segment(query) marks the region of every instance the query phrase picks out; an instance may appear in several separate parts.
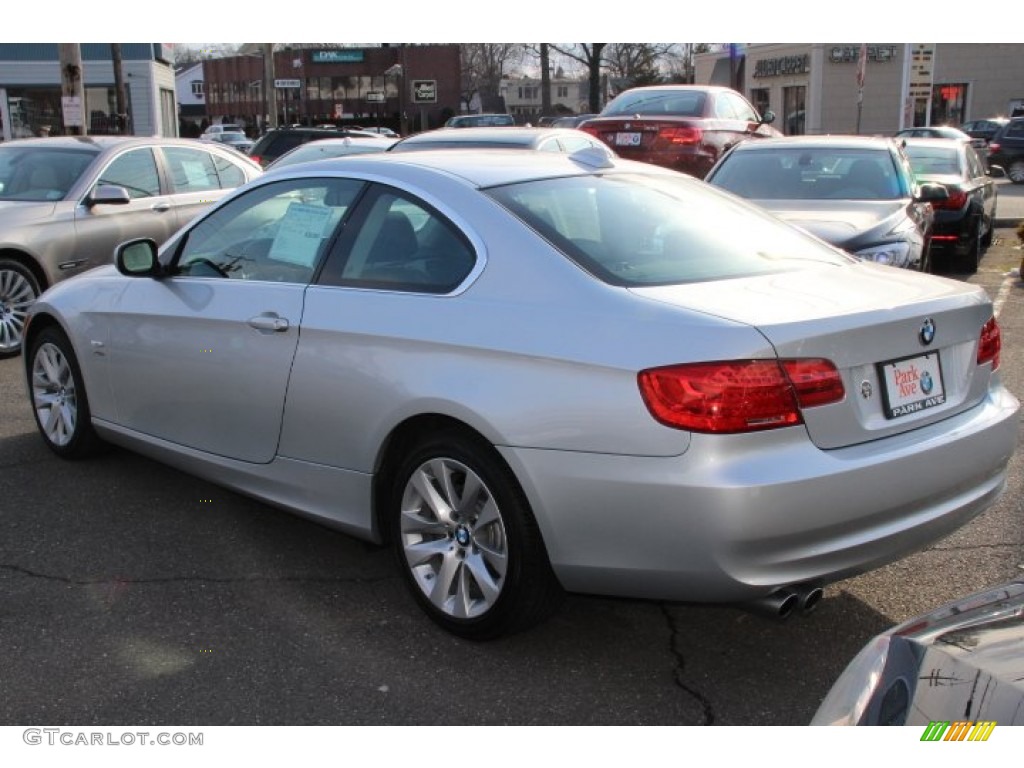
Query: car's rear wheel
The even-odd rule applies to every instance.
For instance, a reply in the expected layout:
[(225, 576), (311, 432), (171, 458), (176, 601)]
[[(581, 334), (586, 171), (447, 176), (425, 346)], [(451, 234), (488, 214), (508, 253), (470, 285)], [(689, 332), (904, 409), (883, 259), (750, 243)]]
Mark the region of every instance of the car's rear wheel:
[(81, 372), (70, 342), (62, 331), (54, 326), (40, 332), (32, 343), (28, 370), (30, 391), (34, 415), (41, 434), (49, 447), (60, 456), (66, 458), (81, 458), (96, 453), (103, 445), (92, 426), (90, 409)]
[(982, 244), (982, 223), (980, 218), (972, 231), (967, 252), (956, 260), (955, 266), (957, 272), (972, 274), (976, 272), (979, 266), (983, 249)]
[(988, 219), (988, 226), (982, 239), (982, 245), (987, 248), (992, 245), (994, 234), (994, 230), (997, 211), (997, 201), (993, 206), (991, 215)]
[(12, 357), (20, 353), (22, 348), (24, 328), (29, 307), (38, 297), (40, 293), (39, 284), (32, 272), (22, 264), (11, 259), (3, 258), (0, 262), (0, 358)]
[(457, 431), (445, 431), (422, 440), (405, 457), (394, 476), (390, 510), (395, 550), (401, 569), (417, 602), (436, 623), (456, 635), (482, 641), (525, 629), (547, 618), (557, 605), (561, 591), (548, 560), (540, 533), (525, 496), (508, 467), (490, 445)]
[(1024, 160), (1014, 160), (1007, 169), (1007, 176), (1014, 184), (1024, 184)]

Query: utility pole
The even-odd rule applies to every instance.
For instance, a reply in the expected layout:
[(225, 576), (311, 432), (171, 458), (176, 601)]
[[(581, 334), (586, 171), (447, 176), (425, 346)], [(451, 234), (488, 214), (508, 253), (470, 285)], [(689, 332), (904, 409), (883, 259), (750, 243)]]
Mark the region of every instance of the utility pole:
[(275, 83), (275, 73), (273, 43), (262, 43), (264, 71), (263, 77), (266, 106), (270, 129), (278, 128), (277, 97)]
[(62, 89), (63, 123), (72, 135), (87, 135), (85, 119), (85, 99), (82, 62), (80, 44), (59, 44), (59, 61)]
[(548, 43), (540, 43), (541, 96), (541, 116), (545, 116), (550, 115), (552, 111), (551, 98), (551, 85), (549, 63), (549, 52)]
[(110, 43), (115, 86), (116, 124), (118, 134), (134, 134), (134, 130), (130, 123), (126, 106), (126, 99), (121, 48), (121, 44)]

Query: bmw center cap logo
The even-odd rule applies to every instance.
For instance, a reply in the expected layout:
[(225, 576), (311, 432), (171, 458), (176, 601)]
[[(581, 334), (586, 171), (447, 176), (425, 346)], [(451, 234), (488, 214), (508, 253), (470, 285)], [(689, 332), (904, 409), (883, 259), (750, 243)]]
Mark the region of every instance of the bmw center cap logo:
[(463, 526), (459, 526), (455, 535), (456, 540), (460, 546), (467, 546), (470, 541), (470, 535), (468, 530)]
[(930, 345), (935, 338), (936, 328), (934, 321), (931, 318), (924, 321), (919, 334), (919, 339), (924, 346)]

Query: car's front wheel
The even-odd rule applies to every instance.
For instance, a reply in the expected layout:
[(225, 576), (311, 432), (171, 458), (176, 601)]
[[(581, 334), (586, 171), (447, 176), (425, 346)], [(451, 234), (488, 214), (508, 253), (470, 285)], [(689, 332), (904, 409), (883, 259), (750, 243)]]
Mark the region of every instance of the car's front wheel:
[(80, 368), (69, 340), (59, 328), (49, 327), (40, 332), (31, 345), (28, 373), (33, 412), (40, 432), (49, 447), (60, 456), (66, 458), (81, 458), (97, 452), (103, 444), (93, 429), (89, 405)]
[(12, 357), (20, 353), (22, 348), (24, 328), (29, 307), (38, 297), (40, 293), (39, 283), (29, 269), (17, 261), (3, 257), (0, 261), (0, 358)]
[(509, 468), (490, 445), (456, 431), (438, 433), (420, 441), (405, 457), (393, 478), (391, 509), (394, 545), (399, 564), (417, 602), (435, 622), (450, 632), (470, 639), (485, 640), (522, 630), (545, 619), (555, 608), (562, 593), (550, 566), (541, 536), (527, 500)]

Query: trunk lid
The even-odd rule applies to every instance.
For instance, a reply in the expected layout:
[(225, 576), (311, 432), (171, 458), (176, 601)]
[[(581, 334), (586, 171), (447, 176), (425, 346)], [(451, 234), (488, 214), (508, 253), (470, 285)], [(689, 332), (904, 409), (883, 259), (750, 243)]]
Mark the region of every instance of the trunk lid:
[(981, 329), (993, 315), (991, 302), (983, 289), (948, 279), (867, 263), (721, 281), (631, 289), (637, 295), (755, 326), (771, 343), (780, 358), (826, 358), (841, 372), (846, 396), (841, 402), (802, 410), (809, 436), (820, 449), (840, 448), (902, 433), (952, 416), (973, 407), (988, 394), (993, 365), (976, 363)]

